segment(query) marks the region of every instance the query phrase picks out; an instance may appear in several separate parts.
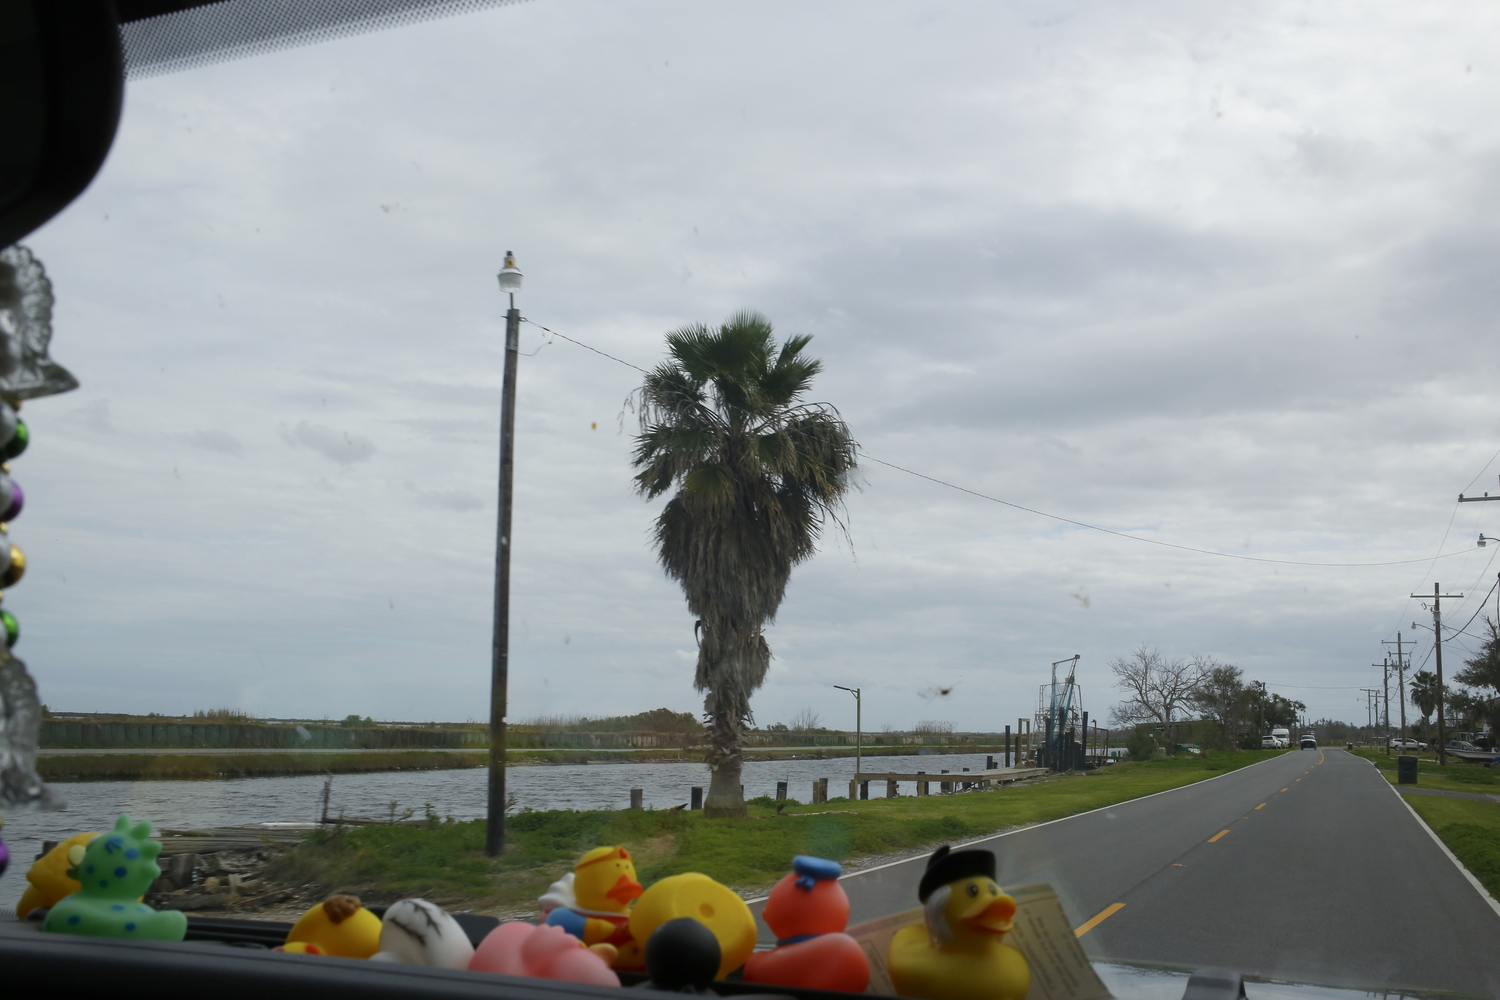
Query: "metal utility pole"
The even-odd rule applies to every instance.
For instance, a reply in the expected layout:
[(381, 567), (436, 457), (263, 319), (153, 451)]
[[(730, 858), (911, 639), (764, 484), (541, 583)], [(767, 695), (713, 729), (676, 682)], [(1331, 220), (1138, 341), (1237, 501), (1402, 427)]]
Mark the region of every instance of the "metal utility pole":
[(485, 852), (490, 857), (498, 856), (504, 848), (506, 803), (506, 725), (508, 674), (508, 646), (515, 409), (520, 314), (515, 305), (514, 296), (521, 286), (522, 275), (516, 267), (514, 255), (507, 251), (503, 268), (498, 276), (501, 291), (509, 294), (509, 308), (507, 312), (500, 432), (500, 456), (492, 646), (492, 672), (488, 769), (487, 817)]
[[(1398, 630), (1398, 637), (1394, 643), (1397, 647), (1396, 667), (1398, 672), (1398, 700), (1400, 720), (1400, 737), (1403, 742), (1403, 753), (1406, 734), (1406, 694), (1404, 678), (1404, 672), (1406, 664), (1405, 655), (1402, 645), (1402, 635)], [(1388, 640), (1383, 640), (1382, 644), (1393, 644)]]
[[(1434, 582), (1433, 603), (1431, 609), (1433, 615), (1437, 689), (1438, 762), (1441, 767), (1446, 764), (1446, 743), (1443, 686), (1442, 649), (1440, 602), (1442, 598), (1463, 599), (1463, 594), (1441, 594), (1439, 584)], [(1411, 594), (1411, 598), (1426, 598), (1421, 594)]]
[(851, 688), (839, 685), (832, 685), (837, 689), (844, 690), (852, 694), (856, 701), (856, 781), (862, 770), (861, 764), (862, 740), (862, 701), (860, 688)]

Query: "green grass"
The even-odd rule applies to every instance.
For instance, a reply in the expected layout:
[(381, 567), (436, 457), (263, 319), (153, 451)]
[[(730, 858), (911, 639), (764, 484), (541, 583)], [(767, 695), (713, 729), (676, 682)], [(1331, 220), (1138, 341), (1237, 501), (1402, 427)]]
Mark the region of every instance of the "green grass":
[[(1452, 791), (1461, 791), (1500, 794), (1500, 772), (1477, 763), (1463, 762), (1439, 766), (1435, 759), (1422, 758), (1419, 762), (1418, 787)], [(1394, 752), (1387, 758), (1380, 749), (1356, 748), (1353, 753), (1358, 756), (1371, 761), (1392, 784), (1396, 783), (1396, 756)]]
[(387, 902), (410, 894), (490, 912), (517, 913), (534, 909), (536, 897), (589, 849), (602, 844), (623, 844), (631, 850), (644, 883), (684, 871), (699, 871), (740, 890), (763, 890), (787, 872), (793, 854), (809, 854), (843, 861), (947, 842), (968, 840), (1013, 827), (1048, 821), (1199, 781), (1263, 760), (1279, 751), (1210, 752), (1209, 756), (1116, 765), (1089, 775), (1062, 775), (990, 792), (855, 801), (839, 798), (817, 806), (790, 804), (779, 817), (771, 799), (752, 799), (747, 820), (706, 820), (701, 813), (664, 811), (553, 811), (520, 813), (509, 818), (507, 850), (496, 860), (483, 856), (483, 822), (438, 822), (414, 825), (370, 825), (319, 833), (277, 860), (267, 874), (274, 880), (356, 893), (372, 902)]
[(1462, 863), (1485, 887), (1493, 897), (1500, 898), (1500, 804), (1479, 801), (1430, 796), (1411, 796), (1404, 799), (1424, 820)]

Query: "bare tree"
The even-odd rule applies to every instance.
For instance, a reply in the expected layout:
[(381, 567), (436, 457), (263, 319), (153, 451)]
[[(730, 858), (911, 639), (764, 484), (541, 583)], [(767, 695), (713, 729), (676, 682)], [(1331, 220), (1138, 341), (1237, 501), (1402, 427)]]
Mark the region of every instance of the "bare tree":
[(821, 715), (810, 706), (804, 706), (795, 712), (788, 724), (791, 731), (798, 732), (810, 732), (821, 728)]
[(1204, 657), (1169, 659), (1143, 643), (1128, 657), (1117, 657), (1109, 663), (1126, 698), (1110, 712), (1111, 725), (1124, 728), (1140, 722), (1152, 721), (1168, 724), (1183, 716), (1203, 681), (1206, 665)]

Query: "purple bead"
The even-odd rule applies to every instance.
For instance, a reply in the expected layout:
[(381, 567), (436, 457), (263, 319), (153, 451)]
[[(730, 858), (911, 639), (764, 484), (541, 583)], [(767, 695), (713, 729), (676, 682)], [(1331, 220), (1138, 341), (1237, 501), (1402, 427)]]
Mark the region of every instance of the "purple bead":
[(0, 516), (0, 522), (9, 522), (14, 520), (22, 511), (24, 504), (24, 495), (19, 482), (12, 481), (13, 498), (11, 504)]

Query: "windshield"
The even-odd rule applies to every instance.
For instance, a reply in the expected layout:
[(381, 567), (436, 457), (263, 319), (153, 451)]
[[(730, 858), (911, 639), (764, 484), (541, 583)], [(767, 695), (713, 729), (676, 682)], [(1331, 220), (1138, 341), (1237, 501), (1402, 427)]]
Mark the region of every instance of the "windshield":
[[(984, 843), (1004, 890), (1046, 883), (1091, 960), (1188, 968), (1223, 965), (1262, 979), (1484, 995), (1500, 989), (1486, 952), (1500, 923), (1493, 727), (1500, 691), (1494, 496), (1500, 467), (1491, 427), (1493, 19), (1481, 10), (1183, 6), (615, 3), (544, 0), (484, 9), (130, 80), (119, 134), (101, 175), (71, 207), (24, 241), (52, 282), (52, 353), (81, 387), (20, 407), (30, 446), (9, 462), (26, 500), (8, 531), (26, 576), (3, 590), (43, 712), (39, 769), (66, 810), (6, 812), (0, 906), (20, 905), (35, 858), (126, 813), (165, 834), (157, 909), (290, 922), (335, 892), (536, 920), (546, 893), (594, 847), (628, 847), (641, 885), (696, 870), (758, 901), (806, 854), (842, 864), (853, 924), (919, 908), (918, 878), (936, 846)], [(496, 689), (508, 754), (491, 754)], [(507, 411), (514, 464), (500, 467)]]

